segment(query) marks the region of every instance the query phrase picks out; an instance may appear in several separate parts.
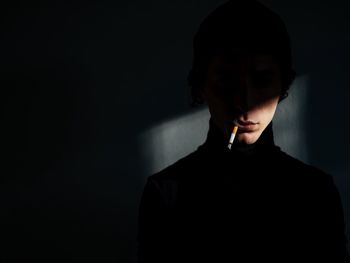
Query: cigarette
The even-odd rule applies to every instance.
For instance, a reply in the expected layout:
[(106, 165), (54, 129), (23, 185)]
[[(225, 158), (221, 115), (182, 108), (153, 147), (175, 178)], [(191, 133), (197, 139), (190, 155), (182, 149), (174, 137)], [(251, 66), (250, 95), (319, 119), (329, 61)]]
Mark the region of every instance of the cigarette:
[(237, 134), (238, 126), (234, 126), (234, 127), (231, 134), (229, 141), (228, 148), (231, 150), (232, 145), (235, 138), (236, 132)]

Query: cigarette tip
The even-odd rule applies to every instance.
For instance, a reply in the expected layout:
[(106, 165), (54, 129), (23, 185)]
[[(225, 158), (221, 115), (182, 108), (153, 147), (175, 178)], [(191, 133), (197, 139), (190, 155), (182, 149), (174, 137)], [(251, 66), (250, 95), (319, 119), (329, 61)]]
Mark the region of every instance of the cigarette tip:
[(234, 126), (232, 133), (236, 134), (238, 130), (238, 126)]

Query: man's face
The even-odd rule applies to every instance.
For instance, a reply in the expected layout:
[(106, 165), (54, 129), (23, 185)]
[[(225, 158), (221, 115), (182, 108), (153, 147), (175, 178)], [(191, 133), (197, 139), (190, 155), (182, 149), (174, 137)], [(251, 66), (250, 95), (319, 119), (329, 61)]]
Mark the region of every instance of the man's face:
[(212, 120), (225, 136), (229, 137), (234, 125), (238, 125), (238, 131), (236, 135), (236, 139), (239, 143), (248, 144), (252, 144), (256, 142), (273, 117), (278, 104), (282, 89), (282, 79), (280, 67), (276, 59), (270, 55), (246, 55), (234, 58), (222, 55), (214, 56), (208, 65), (208, 69), (202, 92), (203, 98), (208, 105)]

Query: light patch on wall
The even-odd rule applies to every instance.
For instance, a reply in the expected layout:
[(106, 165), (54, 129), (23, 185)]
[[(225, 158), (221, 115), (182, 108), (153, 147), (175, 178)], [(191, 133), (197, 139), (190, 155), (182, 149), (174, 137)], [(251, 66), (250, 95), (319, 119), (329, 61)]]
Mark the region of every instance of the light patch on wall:
[(284, 151), (294, 157), (308, 163), (308, 149), (305, 123), (307, 120), (305, 119), (306, 113), (307, 99), (309, 80), (307, 76), (299, 76), (294, 82), (290, 89), (289, 96), (285, 100), (281, 102), (277, 109), (274, 119), (273, 124), (275, 143)]
[[(181, 158), (194, 151), (205, 141), (209, 125), (209, 113), (207, 108), (193, 112), (191, 112), (183, 116), (165, 121), (138, 136), (142, 158), (145, 165), (144, 170), (147, 176), (161, 170), (175, 162)], [(305, 119), (304, 120), (307, 95), (308, 79), (305, 75), (296, 79), (291, 87), (289, 97), (279, 105), (273, 124), (276, 144), (280, 146), (282, 150), (299, 159), (307, 162), (308, 156), (306, 140), (306, 132), (304, 127)]]
[(195, 150), (198, 146), (202, 144), (205, 140), (209, 125), (209, 113), (207, 108), (196, 111), (180, 117), (166, 121), (154, 127), (140, 135), (139, 140), (143, 161), (146, 165), (146, 173), (151, 174), (159, 171)]

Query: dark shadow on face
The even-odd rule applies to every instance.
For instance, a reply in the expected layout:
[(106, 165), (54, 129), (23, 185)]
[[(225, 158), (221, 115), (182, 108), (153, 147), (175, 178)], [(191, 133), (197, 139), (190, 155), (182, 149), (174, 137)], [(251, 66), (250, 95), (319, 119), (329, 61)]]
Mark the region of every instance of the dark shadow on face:
[(224, 55), (215, 56), (209, 63), (206, 78), (202, 90), (202, 95), (204, 100), (207, 104), (212, 118), (215, 123), (227, 137), (235, 124), (239, 127), (237, 137), (238, 142), (246, 144), (251, 144), (256, 141), (267, 126), (272, 120), (282, 92), (282, 76), (280, 67), (278, 62), (272, 55), (260, 54), (242, 54), (236, 57)]

